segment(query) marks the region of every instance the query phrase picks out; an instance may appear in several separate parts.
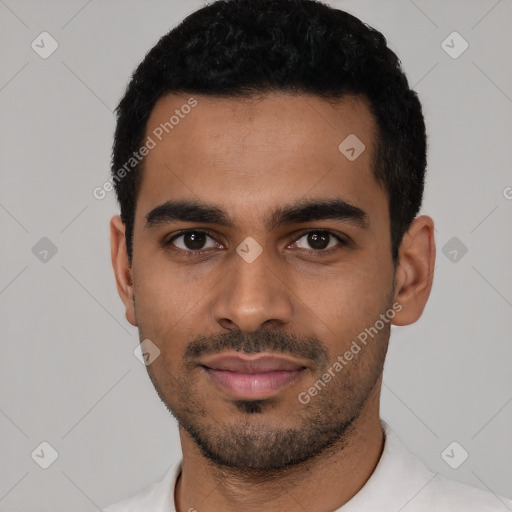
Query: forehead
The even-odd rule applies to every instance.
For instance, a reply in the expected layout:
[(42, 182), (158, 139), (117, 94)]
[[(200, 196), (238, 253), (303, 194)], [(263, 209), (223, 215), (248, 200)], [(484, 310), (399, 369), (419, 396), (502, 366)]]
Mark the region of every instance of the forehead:
[(387, 195), (374, 179), (372, 172), (376, 126), (366, 101), (358, 97), (348, 96), (334, 104), (314, 96), (283, 93), (271, 93), (255, 98), (216, 98), (199, 95), (170, 94), (157, 101), (146, 126), (146, 140), (151, 139), (153, 147), (146, 156), (137, 205), (137, 217), (144, 216), (157, 205), (176, 199), (196, 200), (216, 205), (231, 213), (231, 217), (256, 222), (256, 215), (268, 219), (268, 211), (285, 204), (311, 198), (331, 199), (340, 198), (367, 211), (370, 217), (387, 215)]

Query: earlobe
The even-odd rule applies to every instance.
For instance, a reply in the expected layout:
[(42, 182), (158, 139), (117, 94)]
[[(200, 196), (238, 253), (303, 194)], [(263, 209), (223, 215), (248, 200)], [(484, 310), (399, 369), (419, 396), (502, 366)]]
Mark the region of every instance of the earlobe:
[(125, 230), (125, 226), (118, 214), (111, 219), (110, 224), (111, 259), (116, 282), (116, 286), (120, 297), (124, 304), (126, 310), (125, 314), (128, 321), (132, 325), (137, 326), (134, 305), (134, 293), (132, 275), (132, 271), (126, 249)]
[(395, 325), (408, 325), (417, 321), (423, 312), (429, 297), (432, 286), (436, 252), (434, 236), (434, 222), (429, 216), (420, 216), (415, 218), (402, 240), (399, 253), (399, 260), (395, 280), (395, 302), (399, 302), (403, 308), (395, 316), (391, 322)]

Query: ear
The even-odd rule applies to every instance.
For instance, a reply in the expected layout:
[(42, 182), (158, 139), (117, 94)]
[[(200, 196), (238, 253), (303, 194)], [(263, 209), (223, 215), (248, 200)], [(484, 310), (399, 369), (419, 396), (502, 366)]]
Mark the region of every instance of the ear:
[(436, 252), (434, 236), (434, 221), (428, 216), (419, 216), (413, 220), (408, 230), (404, 235), (399, 251), (399, 259), (395, 279), (395, 295), (394, 300), (402, 305), (402, 309), (396, 314), (392, 321), (393, 325), (408, 325), (417, 321), (423, 312), (432, 288)]
[(134, 294), (132, 278), (132, 270), (129, 261), (126, 248), (125, 230), (125, 226), (118, 214), (111, 219), (110, 224), (111, 259), (116, 281), (116, 284), (119, 295), (125, 306), (126, 310), (125, 314), (128, 322), (134, 326), (137, 326), (134, 303)]

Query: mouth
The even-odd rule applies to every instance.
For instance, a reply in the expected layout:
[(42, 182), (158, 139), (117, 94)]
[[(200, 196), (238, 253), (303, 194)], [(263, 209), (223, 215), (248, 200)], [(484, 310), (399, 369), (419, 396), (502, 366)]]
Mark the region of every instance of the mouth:
[(206, 359), (201, 364), (210, 378), (212, 383), (219, 387), (225, 394), (238, 399), (258, 399), (267, 398), (274, 395), (297, 380), (307, 369), (307, 362), (271, 354), (259, 354), (250, 356), (237, 353), (229, 355), (219, 355)]

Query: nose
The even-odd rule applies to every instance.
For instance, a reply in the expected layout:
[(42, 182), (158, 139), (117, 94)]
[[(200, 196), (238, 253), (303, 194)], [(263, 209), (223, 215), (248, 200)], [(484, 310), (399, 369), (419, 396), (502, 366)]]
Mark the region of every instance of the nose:
[(285, 276), (280, 272), (276, 265), (272, 266), (270, 259), (264, 250), (255, 260), (249, 263), (237, 254), (233, 255), (233, 261), (228, 262), (231, 266), (228, 274), (216, 290), (212, 313), (215, 321), (225, 328), (247, 332), (253, 332), (259, 329), (264, 325), (268, 327), (271, 323), (276, 327), (281, 327), (291, 321), (293, 313), (292, 293), (285, 280)]

